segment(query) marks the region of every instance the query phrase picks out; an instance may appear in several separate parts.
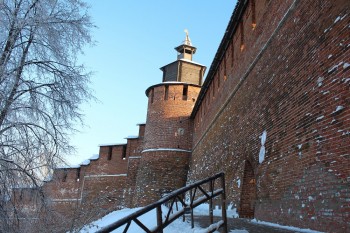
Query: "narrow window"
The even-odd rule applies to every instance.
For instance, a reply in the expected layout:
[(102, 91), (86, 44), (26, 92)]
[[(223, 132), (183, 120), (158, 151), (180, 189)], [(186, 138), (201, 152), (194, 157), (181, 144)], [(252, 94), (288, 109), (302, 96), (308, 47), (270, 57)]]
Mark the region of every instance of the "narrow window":
[(154, 97), (154, 89), (152, 89), (151, 92), (151, 103), (153, 103)]
[(240, 24), (241, 40), (240, 50), (243, 51), (245, 46), (244, 45), (244, 28), (243, 21), (241, 21)]
[(68, 170), (64, 169), (64, 174), (63, 175), (62, 182), (66, 182), (67, 176), (67, 171)]
[(164, 99), (164, 100), (168, 100), (168, 95), (169, 89), (168, 85), (165, 85)]
[(187, 100), (188, 90), (188, 85), (184, 85), (183, 88), (183, 100)]
[(252, 17), (252, 29), (254, 30), (256, 27), (256, 22), (255, 7), (255, 0), (251, 0), (250, 2), (251, 2)]
[(112, 159), (112, 152), (113, 148), (114, 147), (110, 146), (108, 148), (108, 155), (107, 159), (110, 160)]
[(126, 149), (127, 149), (126, 145), (123, 145), (122, 159), (125, 160), (126, 158)]
[(76, 181), (79, 181), (80, 179), (80, 175), (81, 169), (79, 168), (81, 167), (77, 168)]

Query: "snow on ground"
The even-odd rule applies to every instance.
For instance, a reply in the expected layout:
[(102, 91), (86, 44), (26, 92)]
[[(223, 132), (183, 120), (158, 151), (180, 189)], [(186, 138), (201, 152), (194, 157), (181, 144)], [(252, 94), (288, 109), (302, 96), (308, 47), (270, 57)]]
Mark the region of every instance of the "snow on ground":
[[(113, 212), (107, 215), (102, 218), (87, 225), (79, 233), (91, 233), (96, 231), (124, 217), (133, 213), (141, 208), (135, 208), (133, 209), (125, 209)], [(164, 229), (164, 233), (176, 233), (180, 232), (199, 233), (204, 233), (208, 231), (200, 227), (196, 226), (192, 230), (190, 222), (183, 222), (181, 217), (175, 221)], [(156, 212), (157, 211), (153, 210), (138, 218), (144, 225), (151, 228), (156, 226)], [(144, 231), (140, 228), (133, 222), (130, 226), (128, 233), (137, 233)], [(124, 228), (120, 228), (111, 232), (115, 233), (123, 232)], [(168, 208), (162, 206), (163, 213), (167, 213)], [(204, 207), (202, 210), (206, 208)]]
[[(137, 211), (142, 208), (138, 208), (128, 209), (118, 210), (120, 211), (115, 211), (107, 215), (102, 218), (91, 223), (85, 226), (79, 233), (92, 233), (116, 221)], [(213, 230), (216, 228), (216, 224), (214, 224), (205, 229), (200, 227), (195, 223), (195, 227), (192, 229), (188, 218), (186, 218), (186, 222), (183, 222), (181, 217), (172, 223), (164, 229), (164, 233), (177, 233), (181, 232), (196, 233), (207, 233), (209, 228)], [(254, 219), (250, 221), (255, 224), (260, 224), (283, 229), (300, 232), (307, 233), (322, 233), (313, 230), (281, 225), (273, 223), (261, 221)], [(157, 211), (153, 210), (138, 218), (143, 224), (150, 228), (156, 227), (156, 212)], [(194, 209), (195, 216), (208, 216), (209, 206), (208, 204), (202, 204)], [(229, 205), (227, 209), (227, 218), (237, 218), (238, 216), (236, 208), (231, 208), (234, 206)], [(133, 222), (130, 226), (128, 233), (139, 233), (144, 231)], [(228, 233), (249, 233), (249, 231), (242, 229), (231, 229)], [(216, 206), (213, 212), (213, 216), (221, 216), (221, 210)], [(168, 208), (162, 205), (162, 211), (164, 215), (168, 212)], [(117, 233), (123, 232), (124, 228), (120, 228), (112, 232)], [(218, 233), (216, 230), (214, 233)]]
[[(208, 216), (209, 214), (209, 204), (205, 203), (193, 209), (195, 210), (194, 211), (194, 214), (198, 216)], [(238, 216), (237, 209), (232, 206), (233, 205), (229, 205), (227, 208), (226, 214), (228, 218), (238, 218)], [(217, 206), (215, 206), (213, 211), (213, 215), (216, 216), (221, 216), (222, 214), (222, 210)]]
[(294, 231), (306, 233), (323, 233), (321, 232), (309, 229), (303, 229), (295, 227), (289, 226), (285, 226), (274, 223), (269, 222), (261, 221), (254, 219), (250, 222), (257, 224), (267, 225), (268, 226), (275, 227), (292, 231)]
[[(80, 232), (83, 233), (91, 233), (96, 231), (118, 220), (139, 210), (142, 208), (126, 209), (115, 211), (107, 215), (102, 218), (91, 223), (85, 226)], [(180, 232), (199, 233), (203, 233), (207, 232), (207, 230), (195, 225), (195, 229), (191, 229), (191, 222), (183, 222), (181, 217), (164, 229), (164, 233), (176, 233)], [(156, 226), (156, 211), (154, 210), (138, 218), (140, 221), (148, 227), (152, 227)], [(194, 214), (197, 216), (204, 215), (208, 215), (209, 211), (209, 204), (202, 204), (194, 209)], [(227, 217), (232, 218), (238, 217), (237, 210), (230, 205), (227, 211)], [(138, 233), (143, 231), (134, 223), (132, 223), (128, 231), (130, 233)], [(217, 205), (213, 211), (213, 216), (221, 216), (221, 210)], [(168, 210), (166, 206), (162, 206), (162, 212), (166, 214)], [(124, 230), (121, 228), (112, 232), (114, 233), (118, 233)], [(234, 233), (246, 233), (241, 231), (233, 232)], [(211, 227), (215, 230), (215, 225)]]

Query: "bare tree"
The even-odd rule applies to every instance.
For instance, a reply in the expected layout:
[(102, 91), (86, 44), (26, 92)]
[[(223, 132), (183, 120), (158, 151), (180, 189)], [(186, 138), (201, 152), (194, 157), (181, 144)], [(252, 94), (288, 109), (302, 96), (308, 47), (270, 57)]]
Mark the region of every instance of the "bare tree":
[(25, 186), (39, 189), (43, 179), (61, 158), (62, 154), (68, 153), (72, 148), (69, 144), (68, 136), (74, 129), (74, 125), (81, 122), (81, 113), (78, 105), (92, 97), (89, 87), (90, 73), (86, 72), (84, 67), (77, 62), (77, 55), (82, 52), (83, 46), (91, 43), (90, 31), (93, 26), (87, 13), (88, 6), (80, 0), (0, 0), (0, 227), (0, 232), (9, 230), (9, 220), (14, 217), (13, 213), (19, 212), (15, 205), (9, 206), (13, 204), (12, 189)]

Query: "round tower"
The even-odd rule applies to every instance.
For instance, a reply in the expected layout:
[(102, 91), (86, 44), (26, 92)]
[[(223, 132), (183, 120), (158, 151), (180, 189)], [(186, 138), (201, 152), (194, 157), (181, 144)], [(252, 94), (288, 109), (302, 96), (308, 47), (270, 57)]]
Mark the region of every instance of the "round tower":
[(139, 169), (137, 174), (136, 189), (136, 193), (134, 203), (137, 206), (144, 206), (157, 200), (166, 194), (185, 185), (187, 176), (189, 161), (192, 145), (192, 123), (190, 116), (201, 87), (202, 80), (206, 67), (191, 60), (196, 51), (196, 47), (193, 47), (186, 30), (186, 37), (184, 43), (174, 49), (178, 52), (177, 60), (167, 65), (160, 68), (163, 72), (162, 83), (157, 84), (150, 87), (145, 91), (148, 98), (148, 106), (143, 149)]

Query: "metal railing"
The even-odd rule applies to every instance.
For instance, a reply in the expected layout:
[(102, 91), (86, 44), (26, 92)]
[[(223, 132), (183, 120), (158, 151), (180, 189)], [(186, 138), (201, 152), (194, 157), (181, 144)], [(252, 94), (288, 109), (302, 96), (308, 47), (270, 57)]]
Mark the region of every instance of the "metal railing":
[[(163, 229), (175, 220), (182, 216), (185, 222), (185, 213), (190, 212), (191, 223), (192, 229), (194, 226), (194, 214), (193, 209), (202, 204), (209, 201), (209, 209), (210, 223), (212, 227), (208, 226), (208, 232), (212, 232), (219, 228), (223, 228), (223, 232), (227, 233), (226, 199), (225, 192), (225, 182), (224, 173), (218, 173), (218, 174), (200, 181), (193, 183), (172, 192), (168, 195), (158, 201), (147, 206), (99, 230), (98, 233), (103, 233), (110, 232), (120, 227), (124, 227), (123, 233), (127, 232), (132, 222), (136, 223), (141, 229), (148, 233), (163, 233)], [(138, 218), (152, 210), (156, 210), (157, 221), (157, 225), (151, 228), (142, 223)], [(213, 221), (213, 199), (221, 195), (221, 200), (222, 220), (214, 224)], [(163, 218), (162, 205), (165, 205), (169, 208)], [(215, 190), (215, 185), (219, 185), (221, 186)], [(186, 199), (190, 199), (187, 202)]]

